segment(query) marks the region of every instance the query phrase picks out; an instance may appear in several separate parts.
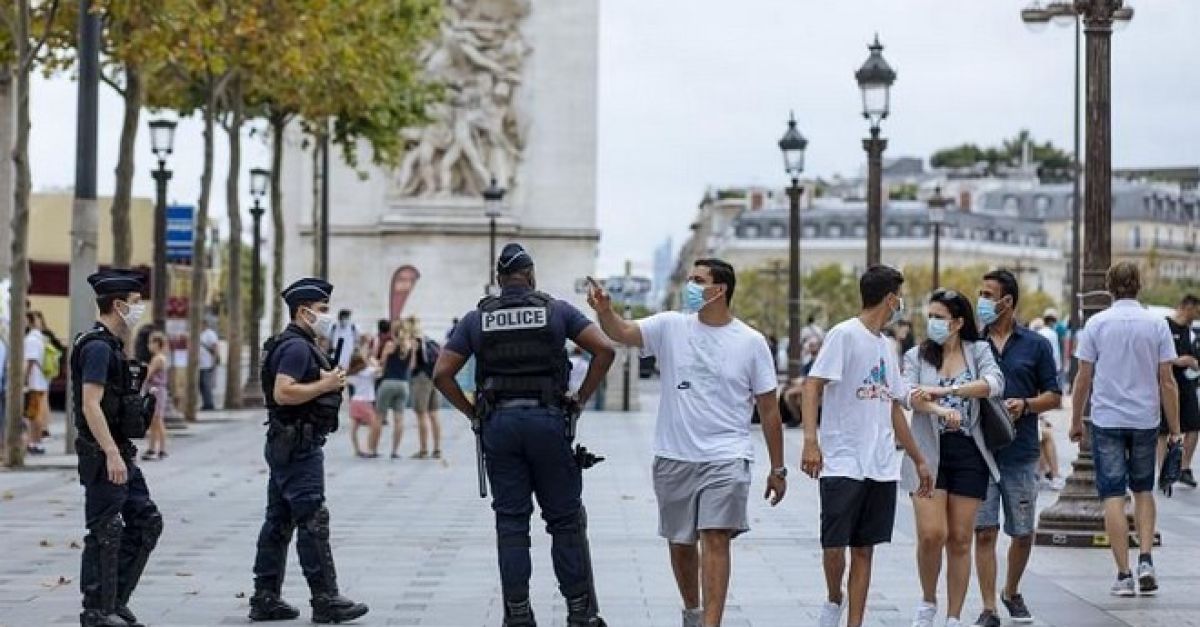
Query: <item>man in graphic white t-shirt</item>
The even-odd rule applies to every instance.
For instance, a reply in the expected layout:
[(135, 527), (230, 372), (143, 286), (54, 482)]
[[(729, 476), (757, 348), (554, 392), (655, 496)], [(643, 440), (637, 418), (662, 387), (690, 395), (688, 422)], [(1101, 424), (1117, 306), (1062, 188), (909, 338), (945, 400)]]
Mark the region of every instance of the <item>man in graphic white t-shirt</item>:
[[(696, 260), (683, 295), (686, 313), (665, 312), (634, 322), (626, 321), (613, 311), (610, 297), (593, 281), (588, 299), (608, 337), (622, 344), (639, 347), (645, 355), (656, 357), (661, 374), (662, 391), (656, 427), (653, 474), (660, 519), (660, 534), (668, 541), (673, 569), (684, 604), (683, 627), (716, 627), (721, 623), (729, 579), (731, 538), (748, 530), (747, 510), (753, 453), (750, 431), (752, 412), (757, 405), (771, 464), (765, 497), (775, 506), (787, 492), (782, 429), (776, 393), (776, 368), (765, 337), (732, 316), (730, 307), (737, 278), (731, 265), (716, 259)], [(703, 572), (703, 608), (699, 581)]]
[[(828, 597), (818, 620), (819, 627), (837, 627), (849, 596), (849, 627), (862, 627), (875, 545), (891, 541), (896, 503), (897, 484), (901, 474), (901, 457), (897, 449), (898, 442), (913, 460), (920, 477), (919, 496), (931, 495), (932, 475), (910, 432), (903, 408), (909, 406), (909, 389), (899, 371), (897, 351), (880, 330), (900, 320), (904, 309), (901, 289), (905, 279), (898, 269), (876, 264), (860, 277), (861, 314), (830, 329), (803, 386), (804, 445), (801, 466), (805, 473), (820, 480), (821, 540)], [(842, 592), (847, 548), (851, 553), (848, 596)]]

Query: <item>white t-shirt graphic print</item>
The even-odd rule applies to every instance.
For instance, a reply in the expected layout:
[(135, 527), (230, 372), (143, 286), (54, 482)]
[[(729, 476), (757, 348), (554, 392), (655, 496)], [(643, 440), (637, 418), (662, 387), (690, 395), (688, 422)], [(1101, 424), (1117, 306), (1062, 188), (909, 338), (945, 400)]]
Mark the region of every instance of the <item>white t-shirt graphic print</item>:
[(820, 443), (824, 459), (822, 475), (881, 481), (899, 481), (902, 457), (897, 449), (891, 418), (893, 400), (906, 405), (909, 389), (900, 373), (897, 357), (887, 338), (870, 332), (857, 317), (838, 324), (829, 332), (808, 376), (828, 380), (823, 393), (820, 430)]
[(775, 367), (768, 345), (763, 335), (736, 319), (723, 326), (710, 326), (700, 322), (695, 314), (664, 312), (639, 321), (643, 342), (643, 354), (657, 358), (661, 377), (661, 397), (658, 413), (654, 451), (656, 456), (680, 461), (699, 462), (754, 458), (750, 436), (750, 424), (756, 396), (775, 390), (777, 386)]

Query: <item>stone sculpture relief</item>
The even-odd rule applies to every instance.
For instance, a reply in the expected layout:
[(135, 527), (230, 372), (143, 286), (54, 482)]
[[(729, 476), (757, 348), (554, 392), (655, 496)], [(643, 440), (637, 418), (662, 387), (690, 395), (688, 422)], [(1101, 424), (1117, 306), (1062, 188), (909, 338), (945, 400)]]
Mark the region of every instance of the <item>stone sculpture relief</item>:
[(517, 107), (516, 94), (521, 84), (523, 67), (530, 50), (520, 27), (530, 11), (530, 0), (446, 0), (440, 38), (424, 54), (423, 61), (430, 76), (444, 85), (447, 92), (446, 101), (430, 107), (430, 125), (406, 132), (408, 149), (392, 181), (394, 195), (419, 198), (478, 197), (493, 177), (501, 187), (512, 188), (524, 146), (524, 121)]

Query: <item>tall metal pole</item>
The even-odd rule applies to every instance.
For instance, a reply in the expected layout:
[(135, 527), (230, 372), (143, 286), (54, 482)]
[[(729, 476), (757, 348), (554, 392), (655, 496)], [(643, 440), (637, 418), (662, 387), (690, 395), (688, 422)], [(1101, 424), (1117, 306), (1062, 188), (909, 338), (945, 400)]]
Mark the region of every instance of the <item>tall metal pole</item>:
[(329, 280), (329, 247), (330, 243), (329, 226), (330, 215), (329, 200), (330, 173), (329, 168), (330, 159), (329, 154), (330, 144), (327, 124), (326, 131), (321, 136), (321, 186), (320, 209), (320, 250), (319, 277), (325, 280)]
[(867, 234), (867, 267), (881, 263), (881, 254), (882, 192), (882, 156), (887, 146), (887, 140), (880, 137), (880, 130), (879, 126), (872, 126), (871, 131), (871, 138), (863, 140), (863, 146), (868, 155), (868, 189)]
[[(97, 270), (98, 212), (97, 203), (98, 115), (99, 53), (101, 29), (99, 15), (91, 10), (91, 0), (79, 0), (78, 101), (75, 193), (72, 211), (71, 235), (72, 239), (69, 286), (70, 304), (71, 337), (84, 332), (91, 326), (95, 316), (94, 293), (85, 279)], [(74, 419), (66, 419), (65, 453), (73, 455), (75, 436)], [(68, 380), (67, 393), (68, 417), (75, 400), (70, 392), (73, 387)], [(10, 416), (10, 420), (19, 421), (20, 417)]]
[[(632, 348), (625, 348), (625, 355), (623, 377), (622, 411), (627, 412), (631, 410), (631, 403), (632, 369), (631, 364), (635, 354)], [(623, 319), (627, 321), (632, 320), (632, 310), (630, 301), (632, 266), (631, 260), (625, 260), (624, 282), (622, 288), (624, 307)]]
[(174, 174), (165, 168), (165, 160), (160, 159), (157, 169), (151, 172), (156, 184), (156, 200), (153, 229), (154, 233), (152, 290), (152, 321), (160, 330), (165, 328), (168, 288), (166, 242), (167, 225), (166, 212), (168, 183)]
[[(1114, 12), (1121, 7), (1122, 0), (1079, 0), (1075, 6), (1083, 19), (1087, 43), (1087, 98), (1085, 202), (1086, 207), (1083, 282), (1080, 306), (1085, 320), (1107, 306), (1104, 281), (1111, 259), (1111, 37)], [(1035, 538), (1037, 544), (1079, 547), (1106, 546), (1106, 542), (1096, 543), (1096, 537), (1104, 537), (1104, 510), (1097, 496), (1094, 483), (1094, 463), (1090, 441), (1090, 407), (1085, 407), (1084, 434), (1079, 446), (1079, 455), (1073, 465), (1073, 471), (1057, 502), (1041, 513)]]
[(800, 242), (801, 233), (800, 202), (803, 191), (798, 178), (793, 177), (791, 186), (788, 190), (790, 203), (789, 212), (789, 261), (788, 284), (788, 326), (787, 375), (789, 383), (800, 376), (802, 356), (800, 315), (801, 293)]
[(936, 290), (940, 285), (940, 246), (941, 224), (936, 222), (933, 226), (933, 250), (932, 289)]
[(250, 326), (249, 330), (250, 362), (248, 377), (242, 395), (242, 403), (245, 408), (261, 407), (264, 403), (260, 374), (261, 362), (261, 346), (260, 329), (263, 312), (263, 303), (261, 265), (261, 251), (262, 237), (261, 224), (264, 211), (259, 199), (256, 195), (251, 212), (253, 223), (253, 233), (251, 279), (252, 285)]
[(496, 244), (497, 228), (495, 214), (489, 217), (489, 232), (490, 250), (488, 266), (488, 286), (489, 290), (496, 286), (496, 277), (495, 266), (497, 257), (496, 252)]
[(1082, 212), (1081, 183), (1082, 168), (1080, 160), (1081, 152), (1080, 106), (1082, 87), (1082, 79), (1080, 66), (1082, 42), (1082, 22), (1077, 12), (1075, 26), (1074, 83), (1074, 107), (1073, 123), (1074, 149), (1072, 169), (1072, 203), (1071, 226), (1072, 230), (1071, 273), (1069, 284), (1070, 294), (1068, 301), (1070, 308), (1068, 319), (1070, 343), (1069, 360), (1069, 378), (1073, 383), (1077, 370), (1078, 362), (1074, 355), (1074, 347), (1079, 331), (1082, 327), (1079, 295), (1081, 291), (1081, 216)]

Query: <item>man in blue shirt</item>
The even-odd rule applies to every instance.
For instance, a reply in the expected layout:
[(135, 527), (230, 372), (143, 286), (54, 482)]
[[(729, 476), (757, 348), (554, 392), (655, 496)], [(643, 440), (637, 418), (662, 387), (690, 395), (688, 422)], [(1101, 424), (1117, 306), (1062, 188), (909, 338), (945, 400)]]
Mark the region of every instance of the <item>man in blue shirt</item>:
[(1000, 474), (1000, 482), (991, 482), (986, 500), (978, 512), (976, 526), (976, 566), (984, 609), (975, 625), (982, 627), (1000, 627), (996, 606), (996, 546), (1000, 524), (1000, 509), (1004, 510), (1004, 531), (1011, 538), (1006, 579), (1001, 598), (1014, 623), (1032, 623), (1033, 618), (1018, 589), (1030, 556), (1033, 543), (1038, 488), (1037, 471), (1040, 452), (1038, 433), (1039, 414), (1061, 407), (1061, 390), (1052, 347), (1044, 337), (1018, 324), (1015, 317), (1019, 298), (1019, 283), (1010, 271), (999, 269), (984, 275), (977, 306), (978, 316), (1005, 377), (1005, 404), (1015, 424), (1016, 435), (1012, 444), (996, 452), (995, 457)]
[[(535, 493), (552, 540), (551, 555), (559, 585), (568, 607), (567, 624), (571, 627), (605, 627), (599, 616), (586, 533), (586, 517), (581, 498), (581, 467), (571, 449), (573, 423), (568, 416), (587, 403), (612, 364), (615, 353), (604, 334), (575, 307), (537, 291), (532, 257), (520, 244), (506, 244), (495, 266), (502, 294), (484, 299), (457, 324), (434, 367), (434, 382), (439, 391), (480, 430), (489, 479), (492, 486), (505, 627), (536, 627), (529, 598), (530, 558), (530, 517), (533, 510), (532, 497)], [(569, 338), (594, 356), (575, 398), (568, 395), (569, 364), (564, 342)], [(474, 403), (468, 399), (454, 377), (472, 355), (476, 360)]]

